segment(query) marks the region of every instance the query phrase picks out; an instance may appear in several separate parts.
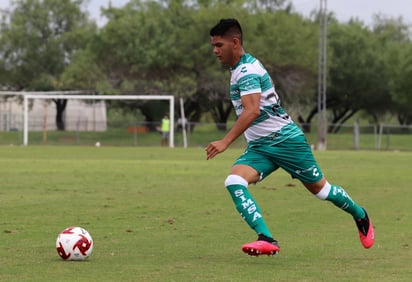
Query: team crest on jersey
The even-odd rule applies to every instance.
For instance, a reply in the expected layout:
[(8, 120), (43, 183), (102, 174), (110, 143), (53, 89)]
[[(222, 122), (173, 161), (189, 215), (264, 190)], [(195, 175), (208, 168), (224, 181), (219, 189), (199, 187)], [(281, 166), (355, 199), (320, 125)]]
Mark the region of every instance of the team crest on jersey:
[(248, 72), (247, 71), (247, 70), (246, 66), (243, 66), (240, 71), (242, 73)]

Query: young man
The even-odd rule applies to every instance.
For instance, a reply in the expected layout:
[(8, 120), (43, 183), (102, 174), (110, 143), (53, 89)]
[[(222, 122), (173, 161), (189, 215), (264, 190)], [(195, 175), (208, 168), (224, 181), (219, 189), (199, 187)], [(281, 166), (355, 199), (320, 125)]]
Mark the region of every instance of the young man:
[(167, 146), (168, 144), (169, 137), (170, 131), (170, 122), (169, 118), (167, 114), (166, 113), (162, 119), (161, 124), (161, 146)]
[(245, 52), (242, 46), (243, 33), (239, 22), (235, 19), (222, 19), (210, 30), (211, 42), (214, 53), (221, 63), (230, 67), (231, 74), (230, 87), (230, 96), (238, 118), (233, 127), (221, 140), (211, 142), (205, 149), (208, 161), (227, 149), (230, 144), (243, 133), (248, 143), (247, 149), (235, 162), (225, 181), (225, 185), (233, 200), (236, 208), (249, 226), (258, 234), (258, 240), (241, 246), (244, 253), (254, 256), (277, 254), (280, 250), (278, 243), (273, 237), (264, 221), (260, 208), (247, 189), (248, 185), (262, 180), (271, 173), (280, 168), (288, 172), (292, 177), (300, 180), (307, 189), (319, 199), (329, 201), (339, 208), (348, 213), (354, 218), (362, 245), (366, 248), (372, 247), (374, 240), (374, 231), (372, 223), (365, 210), (354, 202), (342, 187), (331, 184), (326, 180), (314, 157), (302, 131), (292, 120), (283, 109), (271, 78), (261, 63), (251, 55)]

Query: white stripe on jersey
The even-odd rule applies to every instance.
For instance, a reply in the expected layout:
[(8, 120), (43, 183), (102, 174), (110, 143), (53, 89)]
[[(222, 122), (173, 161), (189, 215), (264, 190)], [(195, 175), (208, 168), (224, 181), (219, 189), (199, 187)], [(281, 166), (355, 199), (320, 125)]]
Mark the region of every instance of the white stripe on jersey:
[(288, 125), (292, 125), (296, 126), (292, 120), (287, 114), (281, 106), (279, 97), (275, 90), (272, 80), (263, 65), (254, 57), (247, 53), (241, 57), (238, 64), (231, 69), (230, 92), (230, 96), (237, 115), (239, 117), (243, 110), (241, 100), (241, 96), (256, 93), (261, 93), (260, 108), (261, 114), (250, 127), (246, 130), (244, 134), (248, 142), (271, 136), (276, 132), (281, 132), (282, 128)]

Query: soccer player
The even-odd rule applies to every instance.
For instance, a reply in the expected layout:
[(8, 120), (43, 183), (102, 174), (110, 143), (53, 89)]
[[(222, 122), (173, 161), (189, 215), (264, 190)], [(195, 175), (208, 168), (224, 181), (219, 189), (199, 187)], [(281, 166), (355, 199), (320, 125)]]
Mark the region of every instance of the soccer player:
[(257, 59), (243, 49), (242, 43), (243, 39), (242, 29), (237, 19), (222, 19), (210, 30), (211, 42), (214, 55), (219, 59), (221, 63), (228, 66), (231, 72), (230, 87), (230, 95), (237, 117), (235, 124), (222, 139), (209, 143), (205, 149), (208, 160), (225, 151), (233, 141), (243, 134), (248, 142), (247, 147), (243, 154), (235, 161), (225, 181), (225, 185), (232, 198), (236, 208), (246, 222), (256, 233), (258, 237), (257, 241), (243, 245), (242, 250), (247, 254), (253, 256), (277, 254), (280, 250), (279, 244), (273, 237), (263, 218), (260, 208), (248, 190), (248, 185), (262, 180), (271, 173), (281, 168), (288, 172), (292, 177), (300, 180), (311, 193), (321, 200), (329, 201), (342, 210), (348, 213), (353, 217), (356, 224), (361, 242), (364, 248), (371, 248), (374, 242), (374, 231), (372, 223), (365, 209), (359, 206), (345, 191), (342, 187), (328, 182), (316, 161), (302, 131), (293, 121), (283, 108), (274, 87), (273, 81), (264, 67)]

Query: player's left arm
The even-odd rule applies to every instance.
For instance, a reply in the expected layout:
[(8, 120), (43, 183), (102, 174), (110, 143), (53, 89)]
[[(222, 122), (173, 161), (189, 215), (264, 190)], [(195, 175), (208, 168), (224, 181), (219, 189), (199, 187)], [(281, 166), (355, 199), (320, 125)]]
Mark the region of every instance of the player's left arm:
[(242, 102), (243, 110), (241, 114), (229, 132), (225, 135), (223, 139), (216, 141), (212, 142), (206, 147), (207, 159), (211, 159), (218, 154), (226, 150), (238, 137), (244, 133), (244, 132), (253, 122), (260, 114), (260, 103), (261, 93), (252, 93), (254, 94), (243, 95), (241, 98)]

